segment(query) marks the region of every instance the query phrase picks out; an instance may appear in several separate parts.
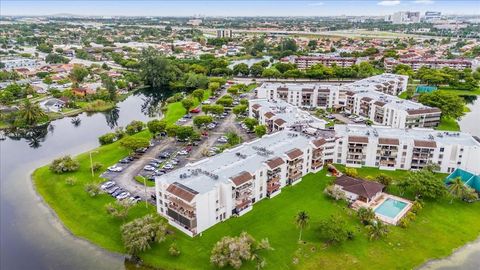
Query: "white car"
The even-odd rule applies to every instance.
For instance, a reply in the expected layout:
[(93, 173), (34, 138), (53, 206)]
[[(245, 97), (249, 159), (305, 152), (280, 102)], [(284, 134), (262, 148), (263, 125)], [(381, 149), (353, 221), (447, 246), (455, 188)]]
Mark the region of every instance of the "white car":
[(207, 105), (211, 104), (211, 101), (210, 100), (206, 100), (202, 102), (202, 104)]
[(115, 185), (115, 182), (111, 181), (108, 181), (101, 185), (101, 189), (104, 190), (108, 189)]
[(224, 136), (220, 137), (217, 139), (218, 142), (223, 143), (227, 143), (228, 142), (228, 138)]
[(165, 164), (163, 167), (164, 169), (168, 169), (169, 170), (174, 168), (174, 165), (173, 165), (169, 163)]
[(122, 167), (118, 166), (114, 166), (116, 165), (108, 167), (108, 170), (112, 172), (120, 172), (124, 169)]
[(155, 167), (148, 165), (147, 164), (144, 168), (145, 171), (154, 171), (155, 169)]
[(188, 120), (184, 118), (182, 118), (178, 120), (178, 122), (183, 123), (187, 122)]
[(179, 155), (188, 155), (188, 152), (186, 150), (182, 150), (177, 153)]
[(122, 200), (130, 196), (130, 193), (128, 192), (122, 192), (122, 193), (116, 196), (116, 197), (118, 200)]

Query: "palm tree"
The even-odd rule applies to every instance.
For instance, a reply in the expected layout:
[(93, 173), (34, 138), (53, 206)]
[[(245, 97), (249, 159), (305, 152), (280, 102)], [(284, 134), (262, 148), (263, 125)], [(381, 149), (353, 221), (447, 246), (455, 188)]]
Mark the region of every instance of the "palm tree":
[(373, 240), (378, 239), (388, 234), (388, 227), (380, 221), (378, 220), (374, 220), (371, 224), (366, 226), (370, 240)]
[(302, 232), (304, 228), (306, 228), (309, 222), (310, 217), (309, 217), (308, 213), (304, 211), (301, 211), (297, 213), (295, 221), (296, 225), (300, 230), (299, 239), (300, 242), (301, 240)]
[(451, 181), (449, 186), (448, 187), (449, 194), (452, 196), (450, 203), (452, 203), (454, 198), (464, 198), (468, 192), (468, 188), (461, 179), (462, 178), (458, 177)]
[(26, 124), (31, 126), (37, 124), (45, 115), (45, 114), (37, 104), (31, 103), (27, 98), (23, 104), (20, 110), (20, 117)]
[(357, 214), (362, 223), (366, 225), (367, 224), (368, 224), (373, 220), (375, 219), (375, 213), (372, 208), (361, 207), (357, 212)]

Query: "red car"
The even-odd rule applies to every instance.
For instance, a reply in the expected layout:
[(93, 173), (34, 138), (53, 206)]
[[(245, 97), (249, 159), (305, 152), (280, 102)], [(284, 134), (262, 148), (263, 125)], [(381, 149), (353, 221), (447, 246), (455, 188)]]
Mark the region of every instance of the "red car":
[(192, 109), (191, 108), (190, 113), (200, 113), (201, 111), (201, 110), (198, 106), (197, 108)]

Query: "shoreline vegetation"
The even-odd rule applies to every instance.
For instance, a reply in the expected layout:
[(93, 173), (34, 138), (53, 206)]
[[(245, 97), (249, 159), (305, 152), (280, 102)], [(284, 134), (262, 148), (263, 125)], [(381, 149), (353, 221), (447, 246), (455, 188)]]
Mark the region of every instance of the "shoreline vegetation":
[[(323, 190), (333, 179), (323, 170), (317, 173), (304, 176), (302, 181), (293, 187), (285, 187), (280, 195), (272, 199), (266, 199), (256, 204), (252, 211), (239, 218), (232, 218), (209, 229), (200, 236), (192, 238), (169, 226), (169, 235), (164, 243), (154, 243), (151, 249), (139, 255), (145, 265), (167, 269), (218, 269), (211, 264), (209, 258), (212, 247), (224, 236), (237, 236), (244, 230), (257, 239), (268, 237), (273, 249), (265, 255), (267, 262), (265, 269), (280, 269), (284, 268), (303, 269), (361, 268), (384, 269), (394, 266), (403, 269), (418, 267), (430, 261), (450, 255), (456, 249), (478, 238), (480, 231), (475, 225), (480, 223), (480, 203), (468, 204), (457, 201), (451, 202), (447, 199), (427, 201), (415, 220), (406, 228), (390, 227), (390, 232), (386, 237), (376, 241), (369, 241), (355, 214), (347, 207), (346, 203), (333, 201), (323, 194)], [(32, 175), (35, 189), (47, 205), (51, 208), (67, 230), (77, 237), (84, 239), (108, 251), (119, 253), (125, 253), (120, 230), (121, 225), (148, 214), (157, 215), (155, 206), (140, 204), (132, 207), (124, 221), (109, 216), (105, 211), (105, 205), (115, 200), (105, 193), (91, 198), (84, 190), (84, 185), (90, 183), (99, 183), (103, 181), (96, 172), (93, 178), (89, 167), (89, 153), (92, 152), (93, 160), (102, 164), (102, 171), (128, 154), (128, 150), (120, 146), (121, 140), (110, 144), (104, 145), (75, 157), (80, 163), (79, 171), (60, 174), (55, 174), (50, 171), (48, 165), (36, 169)], [(319, 240), (315, 227), (323, 219), (332, 215), (341, 216), (355, 232), (354, 239), (338, 245), (330, 246)], [(311, 226), (304, 231), (302, 243), (298, 243), (298, 231), (292, 219), (299, 209), (305, 209), (311, 216)], [(382, 173), (397, 179), (407, 177), (408, 171), (380, 171), (375, 168), (364, 168), (358, 169), (359, 176), (368, 179)], [(179, 107), (180, 102), (169, 103), (164, 119), (174, 124), (186, 109)], [(179, 256), (170, 256), (168, 248), (174, 242), (181, 252)], [(131, 136), (141, 138), (152, 138), (147, 129)], [(75, 185), (68, 185), (65, 180), (73, 176), (76, 180)], [(254, 268), (254, 262), (247, 262), (243, 269)], [(387, 191), (395, 194), (399, 192), (392, 187)], [(338, 165), (339, 170), (345, 170), (344, 166)], [(438, 174), (442, 180), (446, 175)], [(405, 258), (399, 262), (398, 257)]]

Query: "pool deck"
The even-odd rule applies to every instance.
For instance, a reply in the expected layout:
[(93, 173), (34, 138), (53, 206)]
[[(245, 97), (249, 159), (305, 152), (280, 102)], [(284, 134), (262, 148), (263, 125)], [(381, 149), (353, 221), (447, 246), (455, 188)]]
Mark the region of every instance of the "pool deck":
[(356, 210), (362, 207), (370, 208), (374, 211), (385, 201), (390, 198), (399, 201), (403, 202), (407, 204), (396, 216), (395, 218), (391, 218), (387, 216), (382, 215), (376, 212), (375, 213), (376, 217), (383, 222), (389, 224), (393, 225), (397, 225), (398, 221), (405, 216), (408, 211), (410, 210), (413, 205), (412, 202), (406, 199), (386, 193), (381, 193), (379, 196), (369, 203), (366, 203), (358, 200), (353, 203), (351, 207)]

